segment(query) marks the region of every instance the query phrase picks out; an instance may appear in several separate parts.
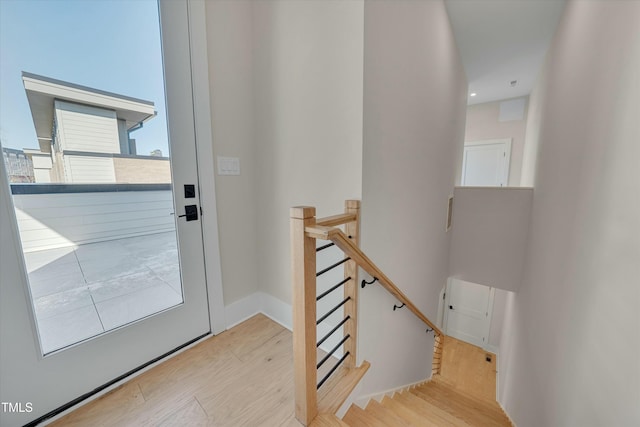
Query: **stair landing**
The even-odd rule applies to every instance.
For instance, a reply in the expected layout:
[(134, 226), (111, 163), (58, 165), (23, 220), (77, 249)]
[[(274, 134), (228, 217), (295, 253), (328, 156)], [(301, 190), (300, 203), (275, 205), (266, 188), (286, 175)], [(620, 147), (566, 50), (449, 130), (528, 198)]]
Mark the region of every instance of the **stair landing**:
[(448, 336), (444, 336), (440, 377), (450, 385), (460, 391), (473, 395), (494, 403), (496, 399), (496, 384), (497, 358), (495, 354), (476, 346)]

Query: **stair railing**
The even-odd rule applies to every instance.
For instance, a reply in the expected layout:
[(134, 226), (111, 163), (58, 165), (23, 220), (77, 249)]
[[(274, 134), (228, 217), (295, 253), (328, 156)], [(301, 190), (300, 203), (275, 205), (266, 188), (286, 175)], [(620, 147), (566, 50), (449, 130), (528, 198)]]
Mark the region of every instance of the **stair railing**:
[[(290, 214), (293, 297), (294, 384), (295, 392), (295, 417), (304, 425), (309, 425), (319, 413), (335, 412), (370, 366), (365, 360), (360, 367), (356, 367), (358, 277), (358, 266), (373, 277), (401, 303), (425, 323), (435, 336), (434, 354), (432, 373), (439, 373), (442, 331), (425, 316), (407, 297), (359, 248), (360, 216), (360, 200), (346, 200), (344, 213), (324, 218), (316, 219), (315, 207), (292, 207)], [(339, 265), (344, 265), (344, 280), (317, 296), (316, 278)], [(320, 271), (316, 271), (316, 253), (334, 245), (343, 251), (346, 258)], [(343, 301), (318, 319), (316, 305), (317, 301), (343, 286)], [(316, 326), (342, 306), (344, 315), (341, 322), (318, 342)], [(317, 357), (317, 347), (338, 330), (342, 325), (344, 338), (318, 362)], [(318, 382), (318, 368), (328, 360), (342, 346), (342, 356), (332, 368)], [(318, 247), (315, 241), (319, 239), (331, 242)], [(337, 378), (332, 384), (324, 384), (332, 381), (332, 375)], [(337, 227), (344, 226), (344, 231)], [(343, 379), (345, 384), (339, 384)]]

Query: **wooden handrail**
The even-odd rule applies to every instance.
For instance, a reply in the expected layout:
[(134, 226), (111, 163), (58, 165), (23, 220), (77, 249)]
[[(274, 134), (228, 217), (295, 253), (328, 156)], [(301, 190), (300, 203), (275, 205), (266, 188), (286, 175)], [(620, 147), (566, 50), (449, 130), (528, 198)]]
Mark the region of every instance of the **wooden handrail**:
[(349, 257), (353, 260), (364, 270), (373, 277), (377, 278), (382, 286), (402, 303), (430, 328), (434, 330), (435, 335), (443, 335), (443, 332), (424, 315), (396, 285), (347, 237), (340, 229), (326, 226), (316, 226), (306, 226), (305, 231), (307, 236), (318, 239), (329, 240), (333, 242)]
[(323, 218), (316, 219), (316, 224), (322, 226), (332, 227), (345, 224), (356, 221), (357, 215), (353, 213), (342, 213), (344, 214), (339, 214)]

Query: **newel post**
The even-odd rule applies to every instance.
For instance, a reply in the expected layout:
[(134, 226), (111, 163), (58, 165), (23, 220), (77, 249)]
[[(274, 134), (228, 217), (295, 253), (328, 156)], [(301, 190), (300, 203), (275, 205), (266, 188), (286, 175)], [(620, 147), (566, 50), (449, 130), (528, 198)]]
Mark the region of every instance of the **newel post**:
[(293, 207), (290, 211), (290, 230), (292, 263), (293, 307), (293, 339), (294, 361), (295, 417), (304, 425), (309, 425), (318, 413), (316, 381), (317, 382), (316, 362), (317, 358), (316, 341), (316, 243), (315, 239), (306, 236), (305, 227), (315, 225), (315, 207)]
[[(344, 307), (344, 316), (350, 316), (350, 320), (344, 325), (344, 336), (350, 335), (350, 339), (347, 340), (344, 345), (344, 352), (349, 352), (350, 354), (345, 361), (346, 368), (354, 368), (357, 362), (356, 358), (357, 338), (357, 317), (358, 287), (358, 266), (354, 260), (348, 260), (344, 266), (344, 278), (351, 277), (344, 287), (344, 299), (351, 297)], [(345, 233), (356, 246), (360, 246), (360, 200), (345, 200), (345, 213), (351, 214), (355, 214), (356, 220), (345, 224)]]

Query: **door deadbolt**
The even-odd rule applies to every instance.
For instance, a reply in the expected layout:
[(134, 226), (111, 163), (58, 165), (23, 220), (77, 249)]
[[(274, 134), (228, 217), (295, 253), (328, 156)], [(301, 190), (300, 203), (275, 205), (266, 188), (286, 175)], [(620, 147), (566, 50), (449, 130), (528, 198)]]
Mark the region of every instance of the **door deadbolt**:
[(188, 184), (184, 185), (184, 197), (187, 198), (195, 198), (196, 196), (195, 185), (191, 184)]

